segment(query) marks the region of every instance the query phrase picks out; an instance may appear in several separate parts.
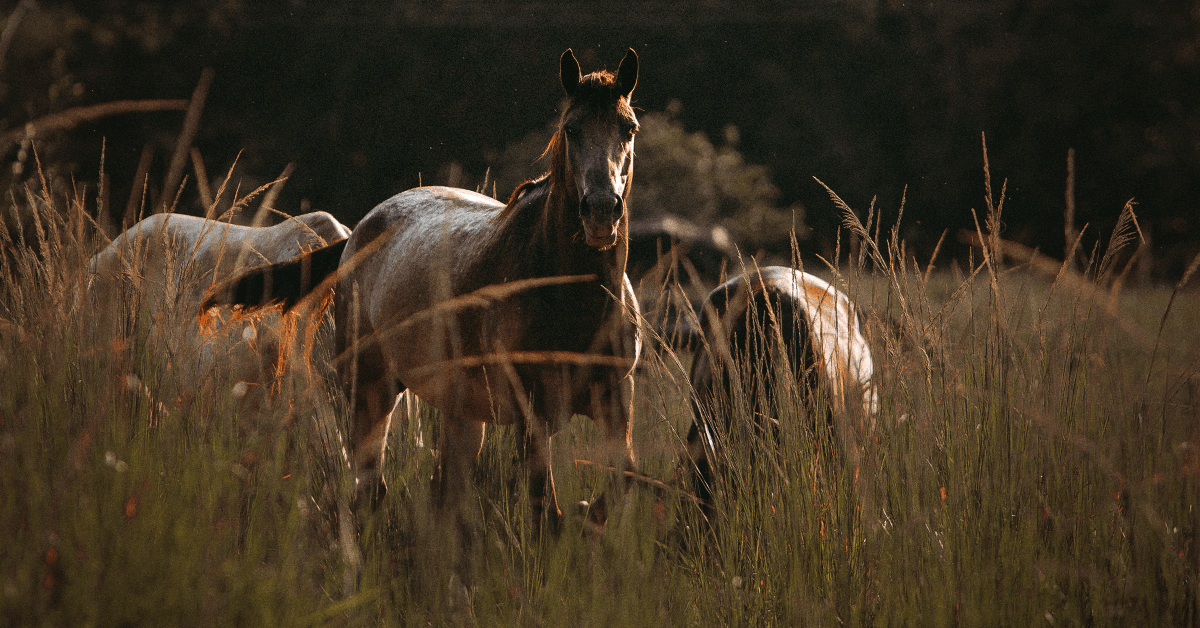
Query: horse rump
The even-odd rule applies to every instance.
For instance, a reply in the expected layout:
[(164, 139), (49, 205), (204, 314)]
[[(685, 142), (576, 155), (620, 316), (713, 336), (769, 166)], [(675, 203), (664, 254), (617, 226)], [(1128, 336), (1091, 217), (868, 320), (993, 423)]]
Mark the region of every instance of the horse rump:
[[(878, 395), (873, 378), (873, 364), (869, 345), (863, 336), (857, 310), (848, 296), (820, 278), (786, 267), (769, 266), (734, 278), (712, 291), (703, 305), (700, 323), (702, 338), (691, 367), (693, 423), (687, 438), (687, 465), (692, 468), (694, 488), (710, 521), (716, 511), (714, 483), (733, 452), (750, 468), (763, 467), (756, 459), (758, 446), (777, 453), (785, 426), (805, 417), (809, 424), (800, 426), (809, 437), (819, 437), (814, 446), (834, 446), (833, 454), (853, 448), (855, 417), (866, 419), (878, 413)], [(750, 427), (750, 431), (735, 430), (735, 423)]]
[(348, 241), (344, 239), (335, 243), (307, 252), (287, 261), (259, 267), (212, 286), (207, 292), (200, 308), (201, 313), (217, 306), (240, 306), (244, 309), (254, 309), (282, 303), (284, 311), (290, 310), (338, 269), (342, 255)]

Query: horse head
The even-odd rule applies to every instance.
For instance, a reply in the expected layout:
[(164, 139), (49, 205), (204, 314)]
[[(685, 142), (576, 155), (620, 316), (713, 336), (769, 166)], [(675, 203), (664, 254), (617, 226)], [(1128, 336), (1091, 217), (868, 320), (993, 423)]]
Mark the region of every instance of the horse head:
[(560, 80), (570, 102), (560, 119), (560, 128), (553, 143), (557, 145), (555, 157), (559, 164), (566, 199), (577, 202), (580, 220), (587, 245), (601, 249), (610, 248), (617, 243), (626, 214), (626, 202), (632, 173), (634, 138), (639, 126), (630, 103), (630, 95), (637, 83), (638, 59), (632, 48), (626, 53), (615, 76), (605, 70), (583, 75), (573, 52), (569, 49), (560, 57)]

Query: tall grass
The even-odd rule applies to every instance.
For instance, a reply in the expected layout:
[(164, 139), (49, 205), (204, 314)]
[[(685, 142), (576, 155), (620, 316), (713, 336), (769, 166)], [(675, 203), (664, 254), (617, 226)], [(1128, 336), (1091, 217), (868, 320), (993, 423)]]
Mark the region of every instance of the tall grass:
[[(228, 392), (236, 383), (222, 365), (188, 378), (162, 339), (172, 319), (131, 304), (134, 326), (109, 319), (81, 288), (87, 258), (100, 244), (89, 241), (84, 198), (37, 192), (14, 197), (0, 242), (0, 528), (0, 618), (7, 625), (145, 624), (160, 625), (719, 625), (1194, 625), (1200, 618), (1197, 523), (1200, 384), (1200, 296), (1187, 288), (1118, 287), (1111, 273), (1036, 275), (1032, 265), (1005, 267), (997, 239), (981, 227), (984, 259), (961, 273), (916, 267), (894, 230), (880, 238), (844, 208), (865, 263), (821, 270), (865, 311), (882, 405), (879, 415), (838, 417), (832, 430), (803, 416), (801, 392), (784, 387), (778, 438), (751, 429), (751, 401), (737, 395), (722, 409), (730, 424), (712, 521), (703, 522), (680, 463), (690, 412), (687, 351), (661, 347), (640, 367), (634, 434), (640, 474), (623, 494), (624, 478), (594, 463), (600, 440), (592, 423), (577, 416), (553, 441), (554, 475), (563, 509), (606, 491), (621, 496), (602, 535), (585, 530), (583, 517), (568, 517), (561, 535), (540, 534), (531, 517), (513, 429), (491, 429), (477, 468), (467, 532), (445, 530), (429, 508), (437, 413), (422, 406), (420, 421), (398, 422), (388, 453), (389, 496), (380, 510), (352, 523), (335, 505), (349, 494), (338, 434), (346, 414), (339, 391), (326, 380), (294, 374), (265, 408), (247, 408)], [(189, 403), (198, 376), (208, 392)], [(653, 336), (660, 304), (647, 308)]]
[(9, 229), (0, 232), (3, 296), (0, 306), (0, 465), (4, 543), (0, 553), (0, 616), (6, 625), (146, 624), (296, 624), (321, 608), (326, 575), (319, 565), (332, 562), (315, 499), (331, 474), (313, 450), (311, 421), (296, 421), (293, 429), (277, 429), (290, 420), (288, 402), (264, 413), (250, 412), (236, 388), (234, 354), (221, 354), (202, 372), (189, 366), (202, 363), (196, 347), (176, 342), (185, 324), (196, 330), (196, 314), (174, 306), (164, 285), (143, 285), (130, 301), (105, 302), (85, 289), (87, 257), (97, 246), (80, 236), (89, 231), (81, 197), (28, 192), (8, 208)]

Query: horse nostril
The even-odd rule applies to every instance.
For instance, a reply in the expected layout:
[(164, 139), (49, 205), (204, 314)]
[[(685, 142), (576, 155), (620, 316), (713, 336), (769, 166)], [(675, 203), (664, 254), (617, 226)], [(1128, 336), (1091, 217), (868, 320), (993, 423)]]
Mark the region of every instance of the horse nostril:
[(618, 217), (622, 199), (614, 194), (594, 194), (586, 197), (581, 205), (581, 217), (595, 221), (609, 221), (614, 220)]

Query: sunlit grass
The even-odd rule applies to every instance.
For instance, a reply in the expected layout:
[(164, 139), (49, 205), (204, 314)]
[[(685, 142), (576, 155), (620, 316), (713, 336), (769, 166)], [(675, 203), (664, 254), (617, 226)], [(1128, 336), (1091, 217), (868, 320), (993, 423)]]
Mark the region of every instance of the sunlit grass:
[[(641, 477), (628, 482), (592, 463), (598, 438), (592, 422), (576, 416), (554, 441), (554, 476), (566, 521), (560, 536), (538, 535), (526, 499), (513, 429), (491, 429), (476, 471), (468, 531), (447, 530), (429, 509), (429, 484), (435, 460), (437, 413), (422, 406), (420, 423), (398, 424), (387, 455), (389, 494), (382, 508), (349, 528), (363, 557), (361, 575), (350, 560), (337, 509), (348, 493), (336, 429), (346, 416), (339, 391), (325, 379), (289, 374), (264, 412), (241, 406), (220, 360), (201, 388), (163, 339), (174, 319), (133, 302), (134, 326), (107, 316), (79, 290), (84, 264), (97, 245), (83, 239), (82, 199), (34, 196), (13, 201), (32, 239), (0, 239), (0, 527), (0, 616), (5, 624), (282, 625), (539, 625), (1192, 625), (1198, 620), (1200, 388), (1200, 298), (1194, 288), (1135, 286), (1112, 292), (1107, 278), (1075, 283), (1001, 265), (926, 276), (883, 238), (876, 262), (832, 274), (805, 260), (857, 300), (874, 353), (882, 408), (877, 417), (839, 417), (835, 432), (804, 417), (800, 397), (791, 398), (776, 439), (746, 426), (750, 401), (736, 395), (722, 411), (733, 418), (712, 522), (703, 522), (680, 458), (689, 421), (688, 351), (662, 348), (646, 358), (637, 383), (635, 445)], [(587, 532), (573, 505), (606, 491), (619, 497), (602, 536)], [(210, 391), (189, 401), (186, 390)]]

